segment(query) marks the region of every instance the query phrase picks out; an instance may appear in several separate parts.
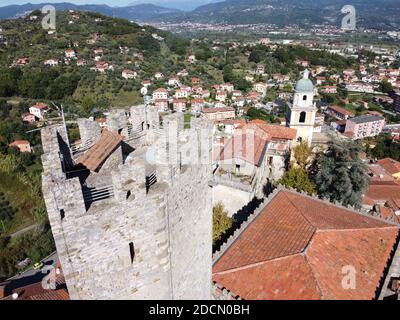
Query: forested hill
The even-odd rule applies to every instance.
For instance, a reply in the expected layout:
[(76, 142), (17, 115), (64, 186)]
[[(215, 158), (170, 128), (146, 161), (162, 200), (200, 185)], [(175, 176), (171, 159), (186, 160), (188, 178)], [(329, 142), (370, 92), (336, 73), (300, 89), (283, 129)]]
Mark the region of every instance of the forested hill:
[(341, 8), (346, 5), (350, 4), (355, 7), (359, 27), (370, 27), (386, 29), (397, 29), (400, 25), (400, 4), (399, 0), (355, 0), (350, 2), (346, 0), (322, 0), (318, 1), (310, 0), (230, 0), (226, 0), (221, 2), (205, 5), (198, 8), (192, 12), (186, 15), (186, 19), (197, 22), (218, 23), (225, 22), (231, 24), (240, 24), (269, 23), (281, 26), (296, 24), (303, 26), (309, 26), (313, 24), (327, 24), (339, 26), (342, 18)]
[[(53, 35), (41, 27), (41, 12), (32, 12), (28, 17), (19, 19), (0, 21), (0, 83), (0, 97), (18, 96), (23, 98), (56, 100), (67, 99), (79, 105), (90, 96), (101, 106), (107, 107), (117, 101), (129, 105), (136, 103), (140, 97), (138, 93), (142, 80), (152, 77), (161, 68), (169, 68), (171, 56), (177, 52), (185, 54), (189, 46), (188, 42), (169, 33), (147, 26), (140, 26), (127, 20), (110, 18), (96, 13), (84, 12), (62, 12), (57, 15), (57, 31)], [(129, 81), (122, 79), (121, 74), (125, 68), (137, 72), (138, 77)], [(92, 71), (99, 62), (107, 63), (112, 69), (105, 73)], [(65, 57), (68, 49), (75, 51), (76, 57), (72, 59)], [(18, 64), (17, 60), (26, 57), (30, 61), (25, 65)], [(56, 66), (45, 65), (45, 61), (50, 59), (56, 62)]]

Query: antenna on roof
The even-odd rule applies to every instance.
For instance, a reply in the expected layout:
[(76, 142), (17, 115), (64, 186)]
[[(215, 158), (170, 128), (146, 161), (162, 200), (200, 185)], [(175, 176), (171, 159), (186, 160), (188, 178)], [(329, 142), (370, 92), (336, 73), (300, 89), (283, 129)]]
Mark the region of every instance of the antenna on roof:
[(54, 102), (51, 102), (57, 109), (61, 114), (62, 119), (64, 127), (66, 134), (66, 142), (68, 146), (68, 148), (70, 148), (70, 144), (69, 140), (67, 127), (65, 119), (65, 113), (64, 115), (63, 105), (61, 104), (59, 108)]

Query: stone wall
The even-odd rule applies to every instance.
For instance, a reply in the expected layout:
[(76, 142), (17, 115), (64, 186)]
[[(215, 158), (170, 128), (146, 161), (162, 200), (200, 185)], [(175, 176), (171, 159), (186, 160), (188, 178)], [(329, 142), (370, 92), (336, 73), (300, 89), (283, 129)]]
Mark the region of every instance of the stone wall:
[[(66, 179), (58, 155), (60, 146), (53, 137), (58, 131), (42, 130), (43, 145), (47, 145), (44, 156), (43, 191), (50, 222), (71, 299), (209, 299), (211, 294), (212, 236), (212, 195), (208, 183), (211, 176), (211, 165), (181, 165), (155, 164), (158, 180), (150, 189), (146, 188), (146, 170), (149, 165), (144, 158), (132, 156), (123, 164), (107, 167), (113, 191), (113, 197), (91, 204), (88, 208), (85, 204), (81, 185), (78, 178)], [(202, 122), (195, 125), (198, 131), (202, 126)], [(167, 145), (159, 144), (160, 148), (167, 149)], [(172, 126), (182, 129), (179, 124)], [(173, 116), (170, 123), (175, 121)]]

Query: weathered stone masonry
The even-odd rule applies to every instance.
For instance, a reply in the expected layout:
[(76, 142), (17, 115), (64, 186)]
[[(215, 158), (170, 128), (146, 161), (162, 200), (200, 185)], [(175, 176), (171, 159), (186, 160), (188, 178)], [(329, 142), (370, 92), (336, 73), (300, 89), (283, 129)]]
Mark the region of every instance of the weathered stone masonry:
[[(160, 128), (154, 117), (146, 115), (145, 119), (135, 119), (134, 130), (145, 131), (138, 140), (132, 139), (128, 142), (135, 150), (121, 163), (107, 170), (91, 173), (84, 183), (81, 176), (72, 177), (67, 171), (74, 172), (75, 166), (65, 159), (72, 159), (71, 151), (64, 144), (66, 133), (62, 126), (50, 127), (42, 130), (42, 142), (44, 147), (43, 164), (43, 192), (51, 226), (71, 299), (209, 299), (211, 294), (212, 238), (212, 192), (208, 185), (211, 175), (211, 166), (198, 164), (169, 164), (164, 162), (171, 154), (170, 146), (159, 142), (174, 126), (178, 131), (179, 143), (173, 156), (177, 158), (181, 149), (192, 142), (186, 139), (189, 130), (183, 130), (181, 115), (173, 115), (164, 119), (164, 128)], [(88, 205), (85, 189), (99, 190), (103, 186), (109, 197)], [(191, 131), (209, 129), (209, 123), (193, 118)], [(149, 163), (145, 156), (153, 146), (157, 146), (155, 153), (155, 163)], [(113, 128), (127, 132), (131, 129), (117, 124), (120, 118), (113, 116)], [(158, 181), (149, 187), (146, 183), (150, 174)], [(204, 141), (211, 138), (203, 135)], [(90, 132), (98, 132), (91, 127)]]

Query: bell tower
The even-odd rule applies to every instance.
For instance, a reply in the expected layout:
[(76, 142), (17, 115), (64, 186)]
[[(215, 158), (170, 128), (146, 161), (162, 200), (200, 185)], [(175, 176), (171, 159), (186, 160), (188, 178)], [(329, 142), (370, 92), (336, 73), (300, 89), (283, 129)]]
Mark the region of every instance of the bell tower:
[(290, 128), (293, 128), (297, 130), (297, 139), (300, 143), (300, 141), (306, 141), (310, 145), (311, 145), (314, 128), (316, 114), (317, 110), (315, 106), (313, 101), (314, 95), (314, 88), (313, 84), (309, 78), (309, 72), (306, 68), (303, 75), (303, 78), (298, 81), (296, 85), (294, 96), (293, 103), (289, 105), (288, 117), (287, 122)]

